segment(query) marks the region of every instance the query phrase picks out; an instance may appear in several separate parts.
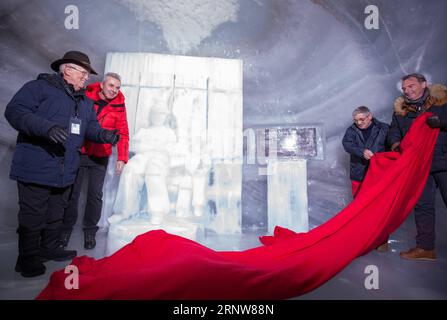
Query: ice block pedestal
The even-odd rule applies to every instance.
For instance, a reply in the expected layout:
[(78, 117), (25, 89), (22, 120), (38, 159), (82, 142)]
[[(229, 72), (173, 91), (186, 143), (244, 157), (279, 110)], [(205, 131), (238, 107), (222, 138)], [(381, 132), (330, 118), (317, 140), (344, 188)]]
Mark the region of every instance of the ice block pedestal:
[(269, 161), (268, 166), (268, 229), (269, 233), (273, 233), (274, 227), (279, 226), (287, 228), (297, 232), (307, 232), (309, 227), (308, 220), (307, 182), (307, 164), (305, 159), (298, 159), (293, 161)]
[(160, 224), (155, 224), (151, 223), (147, 216), (142, 215), (121, 222), (117, 224), (111, 224), (108, 231), (106, 255), (110, 255), (131, 242), (137, 236), (152, 230), (159, 230), (161, 229), (169, 233), (184, 237), (194, 241), (202, 239), (204, 232), (203, 223), (199, 222), (189, 221), (185, 219), (173, 218), (167, 218)]

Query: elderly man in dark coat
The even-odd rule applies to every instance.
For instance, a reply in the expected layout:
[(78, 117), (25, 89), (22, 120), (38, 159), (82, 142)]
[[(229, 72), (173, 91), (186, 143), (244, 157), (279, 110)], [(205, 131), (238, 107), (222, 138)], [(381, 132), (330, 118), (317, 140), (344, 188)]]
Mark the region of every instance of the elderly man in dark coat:
[(76, 251), (65, 250), (57, 245), (64, 211), (68, 203), (71, 186), (74, 182), (80, 161), (79, 152), (85, 138), (101, 143), (117, 144), (119, 137), (115, 132), (103, 129), (99, 126), (93, 107), (93, 102), (86, 98), (84, 91), (85, 83), (90, 74), (97, 74), (91, 66), (88, 56), (78, 51), (69, 51), (60, 59), (53, 62), (50, 67), (58, 74), (40, 74), (37, 79), (26, 83), (14, 96), (6, 107), (5, 116), (8, 121), (18, 132), (17, 143), (11, 166), (10, 178), (17, 181), (19, 202), (18, 224), (19, 246), (19, 254), (15, 269), (25, 277), (32, 277), (45, 273), (44, 261), (51, 260), (61, 261), (73, 259), (76, 255)]

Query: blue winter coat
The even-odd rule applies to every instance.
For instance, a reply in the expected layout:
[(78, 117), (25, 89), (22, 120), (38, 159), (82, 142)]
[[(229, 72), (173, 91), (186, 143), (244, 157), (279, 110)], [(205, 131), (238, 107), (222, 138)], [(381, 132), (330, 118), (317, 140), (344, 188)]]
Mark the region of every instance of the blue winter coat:
[(362, 131), (354, 124), (347, 129), (342, 141), (345, 151), (350, 154), (350, 176), (351, 180), (360, 181), (364, 180), (369, 163), (363, 156), (364, 149), (368, 149), (374, 153), (385, 151), (386, 145), (386, 140), (389, 128), (388, 124), (378, 121), (377, 119), (373, 118), (374, 127), (367, 141), (364, 141)]
[[(60, 75), (41, 74), (37, 79), (27, 83), (19, 90), (8, 104), (5, 111), (5, 117), (8, 121), (18, 132), (17, 143), (11, 165), (10, 178), (18, 181), (54, 187), (65, 187), (74, 183), (80, 160), (79, 153), (85, 137), (96, 142), (101, 142), (100, 135), (101, 130), (93, 108), (93, 102), (85, 96), (84, 91), (75, 92), (63, 79)], [(54, 143), (48, 139), (48, 130), (57, 125), (62, 127), (69, 135), (64, 145)], [(80, 134), (72, 134), (69, 129), (70, 119), (75, 116), (76, 110), (81, 123)]]

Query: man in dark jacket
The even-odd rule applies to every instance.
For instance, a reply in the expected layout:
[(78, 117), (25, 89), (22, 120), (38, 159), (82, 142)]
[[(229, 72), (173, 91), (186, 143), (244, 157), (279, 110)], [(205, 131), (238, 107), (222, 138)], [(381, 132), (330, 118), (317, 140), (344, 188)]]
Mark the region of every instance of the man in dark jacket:
[(5, 112), (5, 118), (18, 132), (17, 143), (11, 165), (10, 178), (18, 182), (19, 211), (18, 216), (19, 254), (15, 269), (25, 277), (32, 277), (45, 273), (45, 261), (50, 260), (63, 261), (76, 257), (76, 251), (65, 250), (58, 246), (60, 229), (64, 210), (67, 206), (71, 186), (74, 182), (79, 163), (79, 151), (85, 137), (97, 142), (115, 144), (119, 138), (113, 131), (102, 129), (99, 125), (93, 109), (92, 101), (86, 98), (83, 89), (90, 73), (97, 74), (91, 66), (88, 56), (79, 51), (69, 51), (62, 58), (53, 62), (50, 67), (60, 74), (40, 74), (38, 78), (25, 84), (14, 96), (7, 106)]
[(432, 117), (427, 118), (427, 123), (432, 129), (440, 130), (438, 138), (434, 148), (434, 152), (429, 176), (421, 196), (418, 201), (414, 209), (417, 232), (416, 241), (416, 247), (399, 254), (402, 258), (410, 260), (419, 260), (436, 261), (435, 242), (435, 200), (436, 190), (439, 186), (443, 200), (447, 207), (447, 88), (442, 85), (434, 85), (429, 88), (425, 77), (420, 74), (411, 74), (402, 77), (402, 88), (404, 95), (395, 100), (394, 107), (394, 113), (388, 137), (389, 142), (393, 151), (399, 151), (400, 142), (406, 134), (414, 120), (421, 114), (427, 111), (433, 113)]
[(350, 154), (350, 176), (352, 187), (352, 195), (355, 197), (360, 188), (362, 182), (365, 176), (371, 157), (377, 152), (381, 152), (385, 151), (385, 145), (388, 132), (388, 125), (375, 119), (369, 109), (363, 105), (354, 110), (352, 114), (354, 123), (347, 129), (342, 141), (345, 151)]
[[(96, 245), (96, 241), (95, 236), (98, 229), (97, 224), (100, 220), (102, 207), (103, 188), (109, 157), (112, 153), (112, 146), (109, 144), (98, 144), (86, 139), (81, 152), (81, 165), (78, 172), (72, 192), (68, 207), (65, 212), (61, 236), (61, 245), (65, 247), (67, 246), (74, 226), (78, 216), (78, 203), (84, 176), (88, 174), (88, 180), (87, 199), (85, 207), (83, 223), (84, 235), (84, 249), (93, 249)], [(120, 90), (121, 84), (121, 79), (119, 75), (115, 73), (107, 73), (104, 77), (103, 81), (94, 83), (87, 86), (86, 93), (87, 97), (94, 101), (94, 106), (98, 120), (102, 128), (113, 130), (117, 129), (120, 137), (117, 147), (118, 158), (115, 167), (117, 176), (121, 173), (129, 157), (129, 133), (125, 105), (125, 100), (124, 96)]]
[[(383, 152), (386, 148), (386, 140), (389, 128), (387, 124), (379, 121), (375, 119), (369, 109), (365, 106), (360, 106), (354, 110), (352, 114), (354, 123), (347, 129), (342, 142), (345, 150), (350, 154), (350, 174), (353, 198), (355, 198), (365, 177), (371, 157), (377, 152)], [(388, 250), (388, 239), (376, 249), (379, 251), (384, 252)]]

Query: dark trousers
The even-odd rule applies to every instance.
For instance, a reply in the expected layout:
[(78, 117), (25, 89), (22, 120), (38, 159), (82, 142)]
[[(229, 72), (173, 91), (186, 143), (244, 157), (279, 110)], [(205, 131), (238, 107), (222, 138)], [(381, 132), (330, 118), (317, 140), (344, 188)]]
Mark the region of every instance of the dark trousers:
[(39, 232), (45, 229), (52, 230), (59, 230), (63, 220), (64, 211), (67, 207), (71, 186), (63, 188), (57, 188), (30, 183), (27, 183), (18, 181), (19, 214), (18, 215), (19, 228), (31, 232)]
[(415, 207), (415, 218), (417, 231), (416, 242), (418, 246), (426, 250), (431, 250), (435, 248), (435, 205), (436, 191), (439, 187), (445, 206), (447, 207), (447, 172), (440, 172), (436, 173), (430, 173), (422, 194)]
[(47, 249), (51, 250), (57, 248), (60, 231), (60, 227), (62, 224), (63, 215), (68, 203), (71, 187), (57, 188), (30, 183), (17, 181), (18, 189), (19, 207), (18, 220), (19, 226), (17, 230), (19, 237), (18, 245), (19, 249), (19, 258), (23, 259), (38, 256), (41, 249)]
[(65, 211), (63, 222), (62, 231), (66, 233), (71, 232), (76, 222), (78, 215), (78, 204), (84, 177), (88, 174), (88, 183), (87, 198), (83, 221), (83, 227), (85, 232), (91, 234), (95, 234), (98, 229), (97, 224), (99, 221), (101, 216), (103, 192), (102, 192), (108, 161), (108, 157), (99, 158), (85, 155), (81, 155), (81, 162), (74, 185), (73, 186), (68, 207)]

